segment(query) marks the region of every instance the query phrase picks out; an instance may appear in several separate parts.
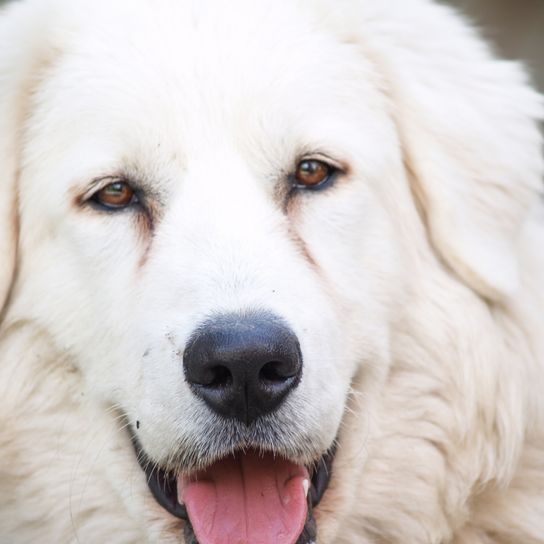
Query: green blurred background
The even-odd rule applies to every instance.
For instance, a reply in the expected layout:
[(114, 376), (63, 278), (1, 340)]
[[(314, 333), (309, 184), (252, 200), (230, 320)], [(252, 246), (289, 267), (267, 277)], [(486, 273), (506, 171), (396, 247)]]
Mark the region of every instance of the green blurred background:
[[(534, 79), (541, 91), (544, 91), (544, 0), (440, 0), (457, 6), (471, 18), (481, 28), (488, 39), (496, 44), (500, 54), (508, 58), (524, 60), (528, 65)], [(6, 0), (0, 0), (0, 5), (6, 2)], [(367, 0), (379, 2), (382, 0)]]

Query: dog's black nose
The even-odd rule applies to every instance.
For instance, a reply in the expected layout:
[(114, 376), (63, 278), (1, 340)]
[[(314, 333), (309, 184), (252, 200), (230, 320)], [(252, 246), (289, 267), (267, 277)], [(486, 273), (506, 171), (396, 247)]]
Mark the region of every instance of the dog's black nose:
[(272, 314), (260, 313), (239, 315), (224, 315), (211, 319), (198, 328), (189, 341), (184, 352), (183, 362), (186, 379), (195, 394), (206, 402), (214, 411), (223, 416), (237, 419), (246, 424), (277, 409), (285, 398), (299, 383), (302, 372), (302, 355), (297, 337), (283, 321)]

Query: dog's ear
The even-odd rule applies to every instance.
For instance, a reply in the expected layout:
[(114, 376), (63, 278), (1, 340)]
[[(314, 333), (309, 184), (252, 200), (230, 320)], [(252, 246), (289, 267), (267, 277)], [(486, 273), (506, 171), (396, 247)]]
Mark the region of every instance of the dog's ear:
[(32, 3), (14, 3), (0, 9), (0, 320), (9, 294), (16, 267), (18, 224), (17, 179), (18, 175), (20, 146), (26, 110), (35, 81), (40, 77), (40, 70), (43, 65), (45, 49), (42, 42), (44, 28), (40, 28), (38, 15), (39, 5)]
[(424, 212), (431, 242), (441, 257), (471, 288), (488, 299), (497, 300), (514, 293), (518, 286), (518, 237), (542, 187), (541, 137), (538, 128), (541, 106), (540, 97), (528, 87), (524, 72), (516, 63), (495, 60), (481, 43), (449, 13), (442, 28), (440, 17), (430, 21), (427, 28), (421, 29), (420, 46), (409, 50), (407, 45), (398, 45), (397, 54), (390, 55), (388, 80), (396, 121), (404, 149), (405, 163), (414, 186), (413, 190)]
[(413, 184), (413, 192), (425, 217), (431, 243), (444, 262), (470, 287), (487, 299), (498, 300), (515, 292), (518, 284), (518, 236), (542, 188), (542, 143), (538, 123), (542, 116), (542, 98), (529, 87), (523, 68), (515, 63), (496, 60), (488, 48), (460, 17), (449, 8), (425, 1), (384, 1), (371, 6), (359, 0), (342, 0), (334, 10), (348, 40), (357, 44), (373, 60), (384, 79), (383, 87), (390, 97), (392, 115), (396, 122), (403, 146), (405, 162)]

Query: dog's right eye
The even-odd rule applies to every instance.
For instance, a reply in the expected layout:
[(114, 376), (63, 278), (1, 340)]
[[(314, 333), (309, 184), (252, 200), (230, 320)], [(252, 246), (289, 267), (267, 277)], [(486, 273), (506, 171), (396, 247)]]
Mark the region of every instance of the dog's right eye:
[(104, 208), (111, 210), (118, 210), (126, 208), (138, 202), (137, 196), (133, 188), (126, 181), (116, 181), (107, 185), (98, 191), (92, 196), (91, 201)]

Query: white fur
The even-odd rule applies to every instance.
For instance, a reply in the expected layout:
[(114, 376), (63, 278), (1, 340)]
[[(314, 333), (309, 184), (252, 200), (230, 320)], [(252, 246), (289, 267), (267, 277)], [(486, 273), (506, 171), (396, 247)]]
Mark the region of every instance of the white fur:
[[(155, 461), (166, 462), (183, 450), (187, 462), (202, 463), (225, 453), (213, 439), (222, 427), (184, 383), (181, 356), (190, 333), (210, 314), (264, 308), (282, 316), (298, 335), (304, 359), (303, 381), (274, 416), (279, 452), (305, 463), (315, 459), (339, 438), (331, 485), (317, 511), (319, 544), (435, 544), (544, 543), (544, 225), (542, 203), (541, 102), (518, 65), (496, 60), (467, 24), (452, 11), (427, 0), (299, 0), (295, 1), (143, 0), (23, 0), (0, 11), (0, 353), (0, 543), (44, 542), (182, 542), (182, 525), (154, 503), (135, 457), (125, 426), (140, 421), (139, 439)], [(107, 215), (74, 203), (95, 179), (121, 173), (147, 186), (156, 219), (151, 233), (129, 212)], [(349, 173), (325, 191), (297, 194), (283, 207), (279, 189), (304, 153), (322, 153), (349, 167)]]

